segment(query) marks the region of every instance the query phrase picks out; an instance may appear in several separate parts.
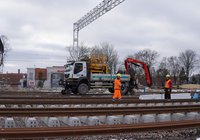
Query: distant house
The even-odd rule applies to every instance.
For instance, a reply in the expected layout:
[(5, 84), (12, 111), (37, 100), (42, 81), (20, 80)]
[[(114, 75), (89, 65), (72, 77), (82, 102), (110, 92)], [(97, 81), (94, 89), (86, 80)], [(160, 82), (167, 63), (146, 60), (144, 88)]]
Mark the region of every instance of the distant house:
[(25, 86), (23, 82), (27, 82), (26, 81), (27, 74), (23, 73), (2, 73), (4, 74), (0, 74), (0, 85), (13, 87), (17, 87), (21, 86), (21, 87)]

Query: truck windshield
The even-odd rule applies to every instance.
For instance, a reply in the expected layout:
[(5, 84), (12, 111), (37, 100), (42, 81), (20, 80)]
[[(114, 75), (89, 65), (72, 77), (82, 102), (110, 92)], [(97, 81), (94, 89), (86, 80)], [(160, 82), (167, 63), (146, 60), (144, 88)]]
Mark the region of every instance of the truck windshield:
[(73, 64), (67, 64), (66, 67), (65, 71), (68, 72), (72, 70), (73, 66)]

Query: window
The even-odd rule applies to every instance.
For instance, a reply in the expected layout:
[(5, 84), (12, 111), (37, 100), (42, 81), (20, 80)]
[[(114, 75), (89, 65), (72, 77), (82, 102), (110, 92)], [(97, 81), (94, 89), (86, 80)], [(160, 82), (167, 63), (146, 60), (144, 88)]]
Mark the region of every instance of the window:
[(82, 71), (83, 69), (83, 63), (75, 63), (74, 74), (76, 74)]

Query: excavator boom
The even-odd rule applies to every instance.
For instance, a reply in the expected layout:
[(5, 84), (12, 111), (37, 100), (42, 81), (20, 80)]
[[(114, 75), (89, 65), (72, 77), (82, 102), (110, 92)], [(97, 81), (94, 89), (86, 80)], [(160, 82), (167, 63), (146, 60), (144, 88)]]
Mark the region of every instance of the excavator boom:
[(143, 70), (144, 68), (145, 75), (147, 86), (149, 86), (149, 88), (152, 84), (152, 82), (150, 72), (148, 67), (147, 64), (146, 64), (143, 62), (132, 58), (128, 58), (125, 60), (125, 64), (126, 72), (127, 74), (131, 74), (129, 72), (130, 67), (129, 69), (129, 65), (130, 63), (135, 65), (138, 66), (142, 66)]

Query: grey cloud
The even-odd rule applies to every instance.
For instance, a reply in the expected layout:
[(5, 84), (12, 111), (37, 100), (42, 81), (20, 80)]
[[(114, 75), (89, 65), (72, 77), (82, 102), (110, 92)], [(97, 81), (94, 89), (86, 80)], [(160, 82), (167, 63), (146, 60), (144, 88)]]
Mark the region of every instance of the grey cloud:
[[(143, 48), (149, 48), (157, 51), (162, 55), (160, 56), (178, 55), (181, 50), (189, 49), (193, 49), (199, 53), (200, 19), (199, 0), (194, 0), (190, 1), (186, 0), (170, 0), (166, 1), (156, 0), (126, 0), (126, 1), (80, 31), (79, 41), (87, 44), (94, 45), (104, 42), (108, 42), (114, 45), (120, 54), (122, 60), (127, 55)], [(65, 50), (65, 46), (72, 44), (73, 24), (75, 22), (100, 2), (102, 0), (78, 0), (74, 1), (70, 0), (20, 0), (21, 3), (15, 0), (0, 0), (4, 6), (0, 5), (0, 14), (1, 18), (0, 23), (0, 33), (7, 35), (10, 40), (13, 50), (9, 55), (8, 60), (29, 58), (32, 64), (38, 62), (39, 60), (48, 59), (48, 53), (55, 49), (55, 51), (51, 56), (52, 64), (54, 60), (56, 61), (62, 59), (63, 63), (66, 61), (63, 58), (68, 54)], [(40, 49), (47, 50), (42, 53), (39, 52)], [(38, 54), (37, 58), (34, 57), (34, 54)], [(25, 67), (31, 65), (26, 63)], [(29, 51), (27, 53), (27, 46)]]

